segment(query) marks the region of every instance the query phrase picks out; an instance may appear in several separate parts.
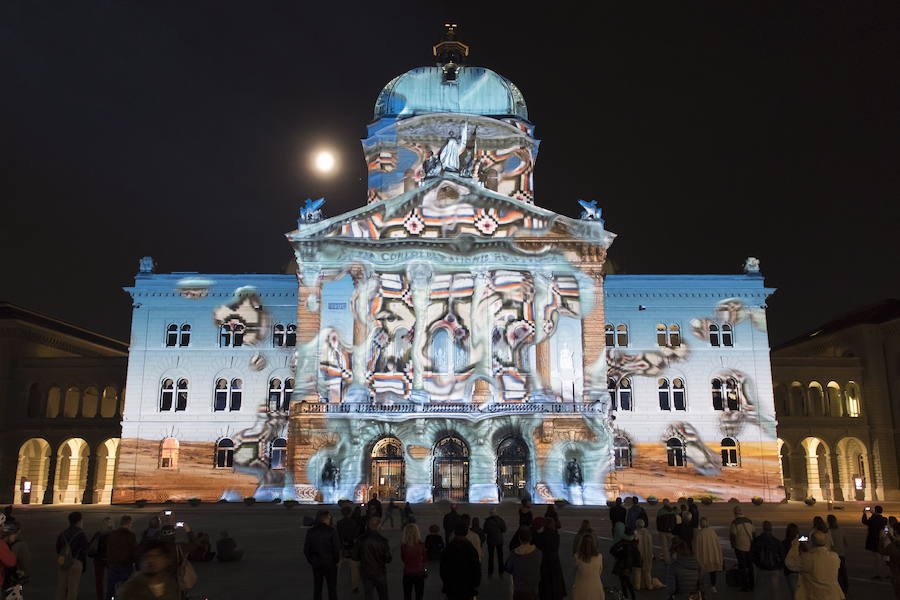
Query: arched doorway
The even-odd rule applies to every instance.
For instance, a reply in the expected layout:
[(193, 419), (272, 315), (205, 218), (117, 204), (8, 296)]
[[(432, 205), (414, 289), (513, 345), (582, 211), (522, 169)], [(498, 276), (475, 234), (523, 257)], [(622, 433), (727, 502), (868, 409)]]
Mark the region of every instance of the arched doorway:
[(865, 444), (857, 438), (849, 437), (839, 441), (836, 446), (838, 467), (839, 485), (842, 491), (844, 500), (848, 501), (852, 500), (861, 501), (872, 500), (872, 479), (869, 466), (868, 454)]
[(386, 437), (376, 442), (371, 453), (370, 488), (369, 487), (370, 496), (374, 494), (380, 499), (405, 499), (406, 494), (405, 483), (405, 464), (402, 444), (396, 437)]
[(527, 464), (529, 452), (526, 445), (519, 437), (508, 437), (502, 441), (497, 450), (497, 483), (501, 498), (521, 498), (525, 495), (528, 478)]
[(90, 451), (87, 443), (82, 438), (70, 438), (60, 445), (57, 452), (57, 466), (54, 484), (54, 504), (82, 504), (86, 485)]
[[(48, 442), (40, 438), (32, 438), (23, 443), (19, 451), (16, 477), (14, 483), (14, 504), (42, 504), (48, 480), (49, 462), (51, 450)], [(24, 479), (30, 486), (30, 492), (23, 497), (22, 492), (22, 483)]]
[(449, 436), (437, 441), (434, 450), (433, 477), (433, 501), (448, 500), (455, 502), (468, 502), (469, 450), (467, 444), (457, 437)]
[(111, 437), (98, 446), (96, 454), (96, 473), (94, 481), (93, 500), (94, 503), (110, 503), (112, 494), (117, 457), (120, 439)]

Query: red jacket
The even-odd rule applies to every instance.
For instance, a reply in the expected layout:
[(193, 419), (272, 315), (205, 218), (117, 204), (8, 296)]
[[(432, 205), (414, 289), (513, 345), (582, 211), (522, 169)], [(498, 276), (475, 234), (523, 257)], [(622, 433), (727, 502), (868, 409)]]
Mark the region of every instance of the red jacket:
[(411, 545), (401, 544), (401, 555), (404, 565), (403, 574), (421, 574), (425, 572), (427, 559), (425, 545), (422, 543), (410, 546)]
[[(7, 568), (16, 566), (16, 557), (4, 540), (0, 540), (0, 563)], [(0, 569), (0, 588), (4, 584), (5, 569)]]

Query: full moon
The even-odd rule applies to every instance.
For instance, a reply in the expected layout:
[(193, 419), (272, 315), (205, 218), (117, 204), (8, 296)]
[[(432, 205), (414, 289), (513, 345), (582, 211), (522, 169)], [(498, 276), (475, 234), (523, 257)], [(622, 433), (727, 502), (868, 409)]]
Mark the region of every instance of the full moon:
[(330, 152), (322, 151), (317, 154), (315, 158), (315, 163), (316, 169), (322, 172), (328, 172), (333, 169), (335, 162), (334, 156)]

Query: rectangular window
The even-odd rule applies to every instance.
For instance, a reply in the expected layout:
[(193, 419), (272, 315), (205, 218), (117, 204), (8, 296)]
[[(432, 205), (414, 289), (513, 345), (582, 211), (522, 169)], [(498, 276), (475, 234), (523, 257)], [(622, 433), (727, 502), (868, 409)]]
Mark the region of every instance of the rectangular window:
[(177, 399), (175, 409), (177, 411), (185, 411), (186, 409), (188, 394), (186, 390), (179, 390), (177, 393)]
[(329, 302), (327, 306), (329, 310), (346, 310), (347, 306), (346, 302)]
[(242, 397), (242, 392), (239, 390), (233, 390), (231, 394), (231, 400), (230, 411), (238, 411), (241, 409)]
[(215, 391), (214, 408), (215, 411), (224, 411), (226, 407), (227, 403), (227, 390), (223, 389), (218, 389)]
[(660, 410), (668, 411), (670, 410), (669, 395), (667, 390), (660, 389), (658, 393), (659, 397), (659, 404)]
[(674, 404), (675, 410), (681, 411), (685, 411), (686, 409), (685, 393), (683, 389), (677, 388), (673, 390)]

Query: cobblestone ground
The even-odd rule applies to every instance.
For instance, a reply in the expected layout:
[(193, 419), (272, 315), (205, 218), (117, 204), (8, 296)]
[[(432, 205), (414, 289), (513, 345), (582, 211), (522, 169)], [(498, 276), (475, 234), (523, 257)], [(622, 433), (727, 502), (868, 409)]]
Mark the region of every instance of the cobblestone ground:
[[(243, 562), (224, 565), (216, 562), (195, 564), (200, 580), (192, 596), (211, 600), (294, 599), (304, 600), (312, 597), (311, 573), (301, 553), (305, 530), (302, 526), (302, 516), (312, 516), (319, 507), (298, 506), (290, 510), (280, 505), (260, 504), (248, 507), (240, 504), (194, 506), (172, 506), (179, 520), (187, 521), (195, 531), (207, 531), (213, 539), (225, 528), (247, 552)], [(65, 525), (67, 512), (78, 507), (85, 514), (85, 528), (90, 535), (104, 517), (130, 514), (135, 517), (137, 535), (146, 527), (149, 517), (165, 508), (161, 506), (85, 506), (81, 507), (27, 506), (16, 509), (16, 516), (24, 526), (23, 533), (33, 552), (32, 582), (25, 589), (25, 598), (44, 600), (53, 598), (56, 580), (54, 545), (56, 535)], [(863, 549), (864, 529), (860, 522), (862, 504), (846, 503), (841, 510), (833, 510), (847, 531), (850, 549), (848, 567), (851, 579), (848, 599), (885, 600), (891, 597), (891, 588), (887, 581), (873, 581), (874, 563)], [(610, 545), (610, 525), (605, 507), (567, 507), (560, 511), (563, 528), (561, 548), (564, 572), (570, 585), (573, 569), (572, 557), (568, 554), (581, 519), (588, 519), (597, 534), (603, 537), (604, 562), (607, 570), (611, 570), (612, 560), (606, 552)], [(774, 523), (777, 536), (782, 536), (787, 522), (796, 522), (804, 532), (810, 530), (813, 516), (828, 514), (827, 506), (821, 504), (811, 508), (801, 504), (744, 506), (744, 512), (759, 527), (766, 518)], [(719, 504), (700, 509), (718, 532), (726, 557), (726, 568), (735, 563), (726, 537), (733, 505)], [(402, 598), (399, 551), (399, 520), (396, 527), (384, 530), (396, 558), (389, 568), (390, 598), (398, 600)], [(417, 521), (424, 532), (430, 524), (440, 524), (448, 505), (415, 505)], [(508, 580), (496, 577), (488, 579), (485, 573), (479, 597), (491, 600), (507, 599)], [(95, 599), (93, 566), (89, 565), (82, 578), (79, 599)], [(436, 567), (426, 582), (426, 600), (443, 599)], [(348, 571), (342, 570), (339, 579), (339, 598), (351, 600), (363, 596), (350, 592)], [(517, 504), (501, 504), (498, 509), (511, 528), (516, 522)], [(489, 508), (485, 505), (463, 505), (459, 511), (485, 519)], [(753, 594), (744, 594), (719, 584), (717, 598), (751, 598)], [(647, 600), (665, 599), (663, 591), (641, 591), (637, 596)], [(618, 579), (606, 572), (603, 577), (605, 585), (616, 588)], [(885, 514), (900, 514), (900, 505), (885, 505)], [(654, 565), (654, 575), (663, 578), (663, 564), (657, 560)], [(647, 506), (652, 521), (656, 509)], [(544, 507), (536, 506), (535, 514), (542, 514)]]

